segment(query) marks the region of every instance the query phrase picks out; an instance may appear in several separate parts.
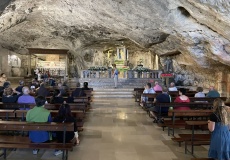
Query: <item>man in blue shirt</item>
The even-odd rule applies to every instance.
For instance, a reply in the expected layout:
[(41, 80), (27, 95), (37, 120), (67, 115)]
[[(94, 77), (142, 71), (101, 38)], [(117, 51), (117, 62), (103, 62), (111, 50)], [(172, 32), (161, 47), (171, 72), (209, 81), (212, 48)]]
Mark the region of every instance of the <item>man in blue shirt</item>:
[(35, 104), (35, 98), (29, 95), (30, 91), (28, 87), (27, 88), (26, 86), (22, 88), (23, 95), (18, 98), (18, 103), (22, 103)]
[[(154, 103), (158, 102), (161, 103), (169, 103), (171, 102), (171, 98), (169, 94), (168, 93), (168, 89), (165, 87), (163, 87), (162, 92), (161, 94), (158, 94), (154, 100)], [(150, 114), (155, 120), (155, 122), (156, 122), (158, 118), (157, 115), (161, 110), (161, 113), (167, 113), (169, 108), (170, 107), (164, 107), (160, 108), (160, 106), (153, 106), (155, 107), (151, 107), (150, 110), (149, 108)]]

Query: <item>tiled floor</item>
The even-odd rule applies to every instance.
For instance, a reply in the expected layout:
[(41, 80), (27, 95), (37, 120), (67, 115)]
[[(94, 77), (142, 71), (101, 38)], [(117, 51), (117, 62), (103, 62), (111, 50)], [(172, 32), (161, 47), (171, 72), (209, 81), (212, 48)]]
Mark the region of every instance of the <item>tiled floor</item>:
[[(69, 155), (69, 160), (189, 160), (193, 156), (184, 154), (184, 146), (180, 147), (168, 137), (167, 132), (156, 126), (143, 110), (137, 106), (133, 99), (124, 99), (95, 99), (92, 104), (92, 109), (87, 114), (84, 126), (84, 131), (80, 133), (80, 138), (81, 142), (80, 146), (75, 147), (73, 151)], [(32, 156), (32, 150), (16, 150), (18, 151), (13, 151), (9, 154), (8, 159), (14, 160), (49, 159), (51, 160), (56, 159), (61, 159), (61, 157), (55, 157), (52, 150), (41, 150), (37, 156)], [(207, 147), (195, 147), (195, 155), (198, 157), (207, 157)], [(176, 133), (181, 133), (192, 132), (187, 130), (181, 131), (177, 130)]]

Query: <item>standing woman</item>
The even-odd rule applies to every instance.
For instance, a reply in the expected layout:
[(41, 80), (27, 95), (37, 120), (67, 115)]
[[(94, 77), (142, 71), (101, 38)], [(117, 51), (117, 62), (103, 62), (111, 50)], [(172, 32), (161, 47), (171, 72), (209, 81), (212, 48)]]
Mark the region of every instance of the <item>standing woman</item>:
[(113, 66), (114, 70), (113, 75), (115, 86), (114, 88), (117, 88), (118, 78), (119, 71), (118, 70), (116, 67), (116, 64), (113, 64)]
[(3, 86), (4, 82), (6, 82), (7, 78), (5, 74), (6, 73), (2, 73), (0, 77), (0, 86)]
[(229, 115), (229, 107), (225, 106), (224, 102), (219, 98), (218, 98), (214, 100), (213, 108), (214, 106), (214, 112), (210, 115), (210, 119), (208, 122), (208, 129), (212, 132), (210, 146), (208, 156), (211, 158), (222, 160), (222, 159), (227, 160), (229, 160), (230, 158), (230, 143), (229, 120), (230, 120)]

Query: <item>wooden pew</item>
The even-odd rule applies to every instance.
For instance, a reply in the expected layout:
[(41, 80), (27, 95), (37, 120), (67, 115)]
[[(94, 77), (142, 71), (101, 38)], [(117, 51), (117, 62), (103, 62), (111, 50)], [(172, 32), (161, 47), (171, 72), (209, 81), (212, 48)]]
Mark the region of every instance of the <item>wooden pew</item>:
[[(84, 112), (82, 113), (85, 113), (87, 108), (86, 109), (86, 104), (84, 103), (68, 103), (70, 107), (71, 111), (77, 110), (82, 111)], [(44, 107), (49, 110), (59, 110), (61, 104), (45, 104), (45, 106)], [(30, 108), (32, 108), (36, 105), (30, 105)]]
[(189, 153), (190, 151), (189, 151), (187, 146), (190, 145), (191, 145), (191, 155), (192, 154), (194, 153), (194, 146), (203, 145), (209, 145), (210, 143), (211, 135), (207, 136), (203, 136), (198, 138), (197, 137), (194, 131), (195, 130), (195, 126), (203, 126), (203, 125), (207, 126), (208, 124), (208, 122), (206, 121), (186, 121), (186, 123), (187, 125), (192, 126), (192, 130), (191, 139), (185, 141), (185, 155), (188, 151)]
[[(204, 102), (213, 103), (213, 101), (217, 98), (209, 97), (190, 97), (189, 96), (190, 102)], [(217, 97), (223, 100), (224, 101), (228, 100), (227, 99), (227, 97)], [(174, 101), (176, 97), (172, 97), (172, 103)]]
[[(0, 115), (3, 119), (8, 120), (10, 118), (14, 120), (19, 119), (23, 121), (25, 120), (26, 115), (27, 111), (35, 106), (35, 104), (24, 104), (10, 103), (6, 103), (4, 104), (0, 103)], [(85, 113), (86, 109), (85, 104), (77, 103), (70, 103), (70, 108), (74, 117), (75, 117), (77, 121), (76, 125), (77, 125), (79, 131), (81, 131), (83, 130), (82, 126), (83, 128)], [(44, 107), (49, 110), (50, 110), (52, 117), (54, 117), (56, 116), (61, 104), (45, 104), (45, 106)]]
[(158, 106), (159, 108), (159, 116), (161, 116), (161, 109), (162, 107), (167, 108), (173, 107), (173, 108), (177, 107), (186, 106), (190, 107), (192, 109), (211, 109), (213, 105), (212, 103), (201, 102), (197, 102), (181, 103), (177, 103), (173, 102), (169, 103), (161, 103), (157, 102), (156, 101), (155, 106)]
[(165, 124), (168, 128), (168, 135), (170, 135), (170, 131), (172, 131), (172, 135), (174, 136), (174, 129), (177, 128), (181, 128), (186, 126), (186, 121), (184, 124), (180, 123), (180, 124), (175, 123), (176, 116), (177, 117), (209, 117), (213, 112), (213, 110), (208, 109), (206, 110), (169, 110), (168, 114), (170, 115), (168, 116), (172, 116), (172, 120), (171, 123)]
[[(65, 140), (61, 143), (54, 142), (44, 143), (32, 143), (29, 139), (29, 137), (22, 137), (22, 139), (21, 140), (21, 136), (12, 136), (0, 135), (0, 148), (4, 149), (4, 159), (6, 159), (6, 149), (10, 149), (12, 148), (19, 149), (23, 148), (24, 149), (29, 149), (33, 148), (40, 149), (44, 149), (63, 150), (62, 160), (67, 160), (68, 158), (68, 150), (72, 150), (73, 146), (73, 143), (66, 143)], [(63, 132), (63, 136), (65, 136), (67, 130), (68, 131), (74, 131), (74, 124), (72, 123), (30, 123), (26, 122), (10, 121), (0, 121), (0, 131), (52, 131), (61, 131)]]
[(179, 94), (179, 92), (177, 91), (169, 91), (168, 94), (172, 97), (177, 97)]
[[(174, 142), (178, 142), (179, 143), (179, 147), (180, 147), (182, 142), (189, 141), (191, 141), (192, 134), (178, 134), (179, 137), (175, 137), (171, 138)], [(211, 134), (195, 134), (194, 137), (194, 139), (198, 140), (209, 141), (211, 137)]]
[(74, 103), (85, 105), (87, 111), (88, 109), (89, 111), (90, 105), (90, 99), (89, 98), (85, 96), (86, 97), (74, 97)]
[[(84, 121), (83, 122), (84, 116), (83, 112), (75, 111), (70, 112), (72, 113), (73, 117), (75, 117), (76, 121), (76, 126), (78, 131), (83, 131), (83, 127)], [(15, 110), (15, 118), (21, 119), (21, 121), (25, 121), (26, 113), (27, 115), (28, 110)], [(50, 113), (53, 119), (55, 117), (58, 115), (58, 110), (49, 110)]]
[(29, 109), (30, 107), (30, 105), (36, 105), (34, 104), (25, 104), (11, 103), (0, 103), (0, 109), (8, 109), (12, 110), (21, 109), (19, 108), (24, 109)]
[(134, 88), (134, 92), (136, 92), (134, 94), (135, 102), (141, 102), (141, 94), (143, 93), (144, 89), (145, 88)]
[(9, 119), (9, 118), (13, 117), (14, 118), (15, 117), (14, 110), (8, 109), (0, 109), (0, 115), (1, 119), (8, 121)]
[[(34, 104), (25, 104), (9, 103), (0, 103), (0, 109), (4, 110), (8, 109), (6, 110), (18, 110), (22, 109), (24, 110), (28, 110), (34, 107), (36, 105)], [(83, 111), (85, 114), (86, 109), (86, 105), (83, 103), (69, 103), (71, 111), (72, 110), (76, 110)], [(59, 108), (61, 104), (45, 104), (45, 106), (44, 107), (49, 110), (59, 110)]]
[(143, 109), (145, 109), (153, 106), (155, 104), (153, 103), (155, 98), (156, 98), (157, 94), (156, 93), (152, 94), (148, 94), (144, 93), (145, 94), (141, 94), (141, 97), (147, 97), (148, 99), (148, 101), (144, 102), (143, 103)]

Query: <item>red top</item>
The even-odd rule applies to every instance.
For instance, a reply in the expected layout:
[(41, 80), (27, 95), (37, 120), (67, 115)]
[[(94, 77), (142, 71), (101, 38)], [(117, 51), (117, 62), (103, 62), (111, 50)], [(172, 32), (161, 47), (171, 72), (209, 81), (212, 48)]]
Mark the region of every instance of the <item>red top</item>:
[[(174, 102), (179, 103), (189, 103), (190, 101), (190, 99), (189, 98), (185, 100), (182, 100), (179, 95), (177, 98), (176, 96), (176, 100), (175, 98)], [(181, 107), (176, 107), (173, 109), (178, 110), (190, 110), (190, 107), (186, 106), (179, 106)]]

